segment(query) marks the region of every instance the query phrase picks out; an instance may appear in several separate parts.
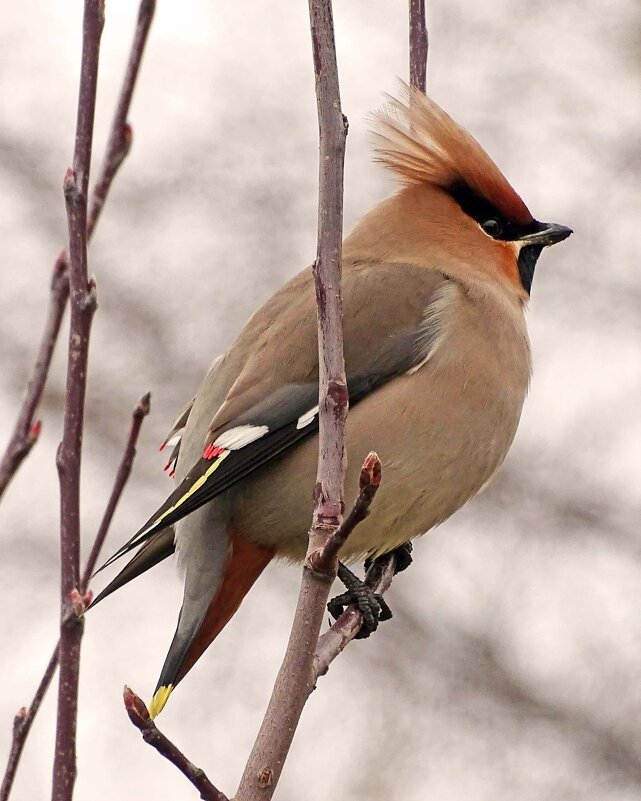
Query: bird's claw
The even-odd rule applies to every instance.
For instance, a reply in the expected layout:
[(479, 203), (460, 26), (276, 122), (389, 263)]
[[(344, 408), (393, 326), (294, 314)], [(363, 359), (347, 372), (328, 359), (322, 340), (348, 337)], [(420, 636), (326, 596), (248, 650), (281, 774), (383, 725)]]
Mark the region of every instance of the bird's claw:
[(355, 638), (362, 639), (369, 637), (378, 627), (379, 622), (391, 619), (393, 615), (391, 610), (381, 595), (375, 592), (342, 564), (339, 567), (339, 577), (347, 587), (346, 592), (330, 600), (327, 606), (329, 612), (334, 619), (338, 619), (345, 609), (351, 605), (355, 605), (363, 615), (363, 621), (361, 627)]

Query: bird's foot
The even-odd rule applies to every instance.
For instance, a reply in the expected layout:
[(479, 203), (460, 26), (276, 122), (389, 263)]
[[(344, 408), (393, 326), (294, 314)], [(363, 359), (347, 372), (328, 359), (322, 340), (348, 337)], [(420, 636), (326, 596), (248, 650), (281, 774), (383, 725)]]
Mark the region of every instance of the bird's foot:
[(346, 588), (346, 592), (330, 600), (327, 607), (333, 618), (338, 619), (345, 609), (352, 604), (356, 605), (363, 615), (363, 623), (356, 637), (358, 639), (366, 638), (377, 629), (379, 622), (391, 619), (393, 614), (381, 595), (376, 593), (364, 582), (353, 573), (343, 564), (339, 562), (338, 576)]

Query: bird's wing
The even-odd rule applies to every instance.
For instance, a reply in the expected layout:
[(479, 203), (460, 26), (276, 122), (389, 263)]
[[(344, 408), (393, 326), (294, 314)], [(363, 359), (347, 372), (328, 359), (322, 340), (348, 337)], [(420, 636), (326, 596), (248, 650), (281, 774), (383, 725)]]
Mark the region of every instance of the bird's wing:
[(171, 477), (173, 476), (180, 449), (181, 438), (196, 398), (192, 398), (183, 408), (175, 420), (169, 432), (160, 447), (161, 452), (167, 447), (171, 448), (165, 470)]
[[(318, 427), (318, 364), (313, 286), (311, 278), (303, 273), (287, 285), (251, 319), (227, 357), (244, 364), (212, 423), (201, 456), (167, 500), (132, 537), (105, 563), (105, 567), (223, 492), (303, 438), (315, 433)], [(438, 334), (430, 317), (430, 307), (439, 302), (439, 290), (449, 281), (440, 272), (415, 265), (379, 264), (347, 265), (344, 281), (345, 357), (350, 403), (354, 404), (388, 380), (421, 362)]]

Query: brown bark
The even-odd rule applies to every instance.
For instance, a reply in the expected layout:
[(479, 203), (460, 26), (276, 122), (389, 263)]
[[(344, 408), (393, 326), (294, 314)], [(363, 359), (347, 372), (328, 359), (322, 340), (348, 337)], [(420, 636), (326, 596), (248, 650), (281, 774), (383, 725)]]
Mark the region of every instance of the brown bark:
[(214, 786), (202, 770), (192, 763), (157, 727), (151, 718), (144, 702), (130, 689), (130, 688), (124, 687), (123, 698), (127, 713), (132, 723), (141, 732), (143, 739), (179, 769), (200, 793), (200, 798), (206, 801), (228, 801), (227, 797)]
[(427, 62), (429, 41), (426, 23), (426, 0), (409, 0), (409, 73), (410, 85), (419, 88), (422, 92), (426, 92)]
[(89, 339), (92, 319), (96, 306), (95, 281), (89, 279), (87, 265), (87, 202), (93, 133), (100, 41), (104, 20), (104, 8), (101, 0), (85, 0), (80, 84), (73, 165), (65, 175), (64, 190), (69, 232), (70, 330), (69, 337), (63, 437), (58, 450), (57, 463), (61, 494), (61, 618), (59, 656), (59, 683), (52, 791), (52, 801), (71, 801), (76, 775), (76, 733), (80, 648), (84, 620), (73, 613), (72, 598), (79, 585), (80, 517), (80, 476)]
[[(37, 440), (41, 429), (41, 422), (35, 419), (44, 391), (53, 354), (59, 335), (61, 325), (69, 294), (68, 256), (66, 250), (62, 250), (54, 264), (48, 314), (35, 364), (29, 379), (26, 392), (9, 442), (0, 462), (0, 499), (15, 474)], [(155, 0), (142, 0), (139, 9), (136, 31), (111, 128), (99, 178), (94, 187), (87, 225), (87, 239), (91, 239), (114, 178), (130, 149), (132, 141), (132, 130), (127, 119), (145, 47), (155, 8)]]
[[(343, 511), (344, 455), (344, 429), (348, 403), (343, 353), (341, 274), (343, 191), (343, 173), (347, 122), (341, 111), (331, 0), (309, 0), (310, 19), (320, 137), (319, 214), (317, 255), (314, 268), (318, 314), (319, 344), (319, 464), (314, 494), (315, 506), (309, 540), (308, 556), (323, 546), (340, 524)], [(334, 558), (320, 570), (312, 570), (308, 563), (304, 568), (299, 598), (287, 649), (264, 720), (246, 766), (236, 797), (236, 801), (272, 798), (306, 700), (313, 687), (312, 669), (315, 648), (336, 566)]]

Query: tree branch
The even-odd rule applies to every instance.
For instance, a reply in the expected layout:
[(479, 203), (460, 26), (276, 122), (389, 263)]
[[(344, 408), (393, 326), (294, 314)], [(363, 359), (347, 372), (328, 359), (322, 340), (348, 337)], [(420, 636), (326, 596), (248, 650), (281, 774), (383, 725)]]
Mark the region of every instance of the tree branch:
[(27, 737), (34, 719), (54, 676), (58, 663), (58, 645), (51, 658), (30, 706), (27, 710), (24, 706), (14, 719), (12, 743), (7, 765), (0, 790), (0, 801), (8, 801), (17, 769)]
[(94, 570), (101, 550), (110, 527), (113, 516), (125, 486), (128, 480), (136, 453), (136, 446), (143, 420), (150, 413), (150, 394), (148, 391), (140, 400), (133, 411), (131, 425), (126, 445), (116, 475), (112, 491), (97, 533), (80, 582), (79, 590), (81, 594), (85, 593)]
[[(341, 110), (331, 0), (309, 0), (310, 21), (319, 123), (320, 151), (318, 247), (314, 270), (318, 316), (319, 344), (319, 460), (316, 486), (314, 491), (315, 507), (309, 538), (308, 556), (325, 545), (328, 538), (340, 525), (343, 509), (343, 489), (345, 464), (344, 431), (348, 402), (343, 353), (341, 273), (343, 194), (343, 175), (347, 121)], [(327, 571), (313, 570), (308, 561), (304, 567), (298, 602), (286, 653), (276, 681), (267, 711), (241, 780), (235, 801), (251, 801), (271, 798), (277, 784), (306, 700), (313, 687), (312, 668), (315, 648), (336, 566), (335, 557)]]
[[(54, 263), (48, 314), (35, 364), (29, 379), (25, 396), (9, 442), (0, 462), (0, 499), (15, 474), (37, 440), (42, 424), (34, 419), (41, 401), (55, 346), (57, 342), (69, 294), (68, 255), (64, 249)], [(87, 225), (87, 238), (91, 239), (115, 175), (130, 149), (132, 140), (132, 131), (127, 119), (140, 66), (155, 8), (155, 0), (141, 0), (136, 30), (107, 145), (99, 178), (93, 190), (91, 208)]]
[(96, 306), (95, 281), (87, 276), (87, 202), (93, 133), (100, 42), (104, 19), (103, 0), (85, 0), (84, 12), (80, 82), (73, 165), (65, 174), (64, 189), (69, 235), (70, 325), (63, 437), (58, 449), (57, 462), (61, 495), (61, 524), (60, 541), (61, 563), (61, 616), (59, 658), (59, 686), (55, 751), (53, 771), (52, 801), (71, 801), (76, 774), (76, 733), (80, 648), (84, 621), (72, 611), (79, 584), (80, 526), (80, 477), (89, 339), (92, 319)]
[(0, 463), (0, 499), (11, 479), (38, 439), (42, 422), (33, 420), (41, 400), (50, 364), (59, 333), (69, 293), (69, 289), (66, 254), (61, 253), (55, 262), (51, 281), (49, 306), (44, 330), (34, 366), (28, 381), (26, 392), (10, 440)]
[(227, 797), (214, 786), (202, 770), (194, 765), (157, 727), (151, 719), (145, 703), (130, 688), (124, 687), (123, 698), (127, 713), (131, 721), (140, 731), (145, 742), (151, 745), (163, 756), (178, 768), (195, 787), (200, 793), (200, 797), (206, 801), (228, 801)]
[(339, 527), (331, 534), (323, 546), (309, 555), (308, 562), (311, 568), (316, 571), (325, 572), (334, 564), (338, 557), (339, 552), (356, 526), (369, 515), (369, 508), (381, 483), (382, 472), (380, 460), (376, 453), (370, 452), (362, 465), (359, 483), (359, 493), (349, 513), (343, 520)]
[[(83, 607), (86, 603), (85, 593), (102, 545), (131, 470), (136, 451), (136, 446), (143, 420), (150, 410), (150, 396), (148, 392), (140, 400), (134, 409), (128, 439), (116, 475), (113, 488), (104, 513), (89, 557), (85, 566), (78, 596)], [(32, 701), (28, 709), (23, 707), (14, 720), (12, 744), (0, 792), (0, 801), (7, 801), (11, 790), (24, 745), (41, 704), (50, 685), (58, 665), (59, 647), (58, 642)]]
[(415, 86), (425, 93), (426, 89), (426, 73), (429, 41), (426, 20), (425, 0), (409, 0), (409, 69), (410, 85)]
[(94, 187), (87, 228), (87, 233), (89, 240), (95, 229), (114, 178), (123, 161), (130, 151), (133, 135), (131, 126), (127, 120), (149, 32), (153, 19), (156, 4), (155, 0), (141, 0), (139, 8), (136, 28), (122, 85), (113, 118), (100, 176)]

